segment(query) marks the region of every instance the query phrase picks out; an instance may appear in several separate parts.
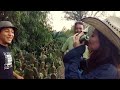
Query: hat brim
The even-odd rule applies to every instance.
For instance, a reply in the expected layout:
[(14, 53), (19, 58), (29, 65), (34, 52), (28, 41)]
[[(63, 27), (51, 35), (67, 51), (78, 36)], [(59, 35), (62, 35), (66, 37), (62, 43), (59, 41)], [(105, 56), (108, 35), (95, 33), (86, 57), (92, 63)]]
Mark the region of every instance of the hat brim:
[(13, 28), (14, 32), (15, 31), (18, 29), (15, 27), (10, 27), (12, 26), (8, 27), (0, 27), (0, 30), (4, 28)]
[(86, 17), (88, 18), (83, 18), (82, 21), (92, 26), (98, 30), (110, 40), (120, 51), (120, 37), (118, 36), (114, 33), (112, 28), (110, 26), (109, 28), (109, 24), (108, 26), (106, 22), (105, 24), (105, 22), (93, 17)]

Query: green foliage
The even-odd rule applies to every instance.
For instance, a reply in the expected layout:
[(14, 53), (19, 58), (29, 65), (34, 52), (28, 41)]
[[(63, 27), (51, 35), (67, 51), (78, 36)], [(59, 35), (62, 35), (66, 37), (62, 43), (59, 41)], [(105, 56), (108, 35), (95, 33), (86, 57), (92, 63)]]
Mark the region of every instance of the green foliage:
[(95, 17), (104, 16), (106, 11), (63, 11), (66, 13), (65, 17), (67, 20), (71, 20), (80, 21), (82, 18), (87, 17)]
[[(57, 69), (60, 65), (59, 62), (61, 59), (61, 49), (64, 43), (69, 36), (70, 35), (72, 35), (72, 30), (57, 32), (51, 30), (51, 26), (47, 24), (47, 14), (50, 12), (44, 11), (1, 11), (0, 14), (0, 19), (3, 20), (10, 20), (18, 29), (16, 33), (15, 31), (15, 38), (11, 46), (10, 47), (12, 51), (13, 57), (14, 63), (13, 61), (14, 66), (16, 66), (16, 62), (14, 61), (18, 61), (19, 62), (20, 60), (26, 64), (25, 66), (32, 64), (35, 66), (35, 62), (38, 61), (40, 64), (41, 62), (40, 58), (41, 53), (45, 52), (44, 53), (47, 57), (45, 60), (46, 65), (48, 62), (50, 65), (50, 67), (53, 63), (53, 61), (55, 66)], [(21, 56), (20, 52), (21, 50), (22, 54)], [(24, 72), (28, 72), (26, 70), (26, 68)]]
[(85, 17), (88, 12), (89, 11), (63, 11), (66, 13), (65, 18), (68, 20), (74, 20), (78, 21), (82, 19), (84, 17)]

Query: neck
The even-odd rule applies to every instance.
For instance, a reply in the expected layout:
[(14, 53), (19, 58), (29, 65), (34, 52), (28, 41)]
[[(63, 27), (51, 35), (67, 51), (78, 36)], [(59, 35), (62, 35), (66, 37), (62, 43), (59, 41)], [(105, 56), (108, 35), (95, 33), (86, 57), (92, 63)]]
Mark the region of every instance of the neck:
[(6, 44), (0, 43), (2, 46), (8, 47), (8, 44)]
[(3, 46), (8, 47), (8, 44), (3, 42), (0, 40), (0, 44)]

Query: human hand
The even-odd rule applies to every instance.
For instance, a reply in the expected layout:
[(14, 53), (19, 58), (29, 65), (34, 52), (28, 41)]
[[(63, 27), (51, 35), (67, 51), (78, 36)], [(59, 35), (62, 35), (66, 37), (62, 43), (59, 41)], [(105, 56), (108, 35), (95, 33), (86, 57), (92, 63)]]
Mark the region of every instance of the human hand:
[(80, 32), (82, 33), (76, 33), (73, 37), (73, 42), (74, 42), (73, 46), (76, 47), (81, 45), (80, 41), (79, 40), (81, 37), (82, 36), (84, 35), (84, 32)]
[(21, 76), (17, 75), (16, 78), (19, 79), (25, 79)]

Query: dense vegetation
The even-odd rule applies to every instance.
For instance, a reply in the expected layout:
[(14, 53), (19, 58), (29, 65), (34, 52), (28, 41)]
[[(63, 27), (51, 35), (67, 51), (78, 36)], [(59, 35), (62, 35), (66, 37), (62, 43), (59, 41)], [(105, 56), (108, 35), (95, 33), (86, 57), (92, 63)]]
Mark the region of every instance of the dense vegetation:
[[(64, 30), (60, 32), (52, 31), (51, 25), (47, 24), (48, 19), (46, 15), (50, 12), (46, 11), (1, 11), (0, 14), (0, 20), (10, 20), (18, 29), (16, 33), (15, 34), (15, 38), (11, 46), (10, 47), (12, 51), (13, 57), (14, 63), (13, 61), (14, 66), (14, 70), (18, 73), (22, 72), (22, 74), (26, 79), (28, 78), (45, 78), (48, 76), (44, 75), (43, 71), (47, 72), (47, 74), (56, 73), (56, 74), (58, 73), (54, 70), (60, 69), (58, 68), (61, 67), (62, 62), (61, 55), (61, 49), (63, 44), (68, 37), (67, 35), (70, 35), (71, 31), (64, 31)], [(32, 70), (35, 74), (37, 71), (37, 75), (36, 76), (32, 77), (32, 73), (31, 76), (26, 76), (27, 73), (26, 68), (29, 72), (30, 75), (30, 70)], [(47, 66), (49, 67), (47, 71), (46, 69), (46, 65)], [(42, 72), (43, 76), (43, 77), (39, 75), (41, 75)], [(36, 68), (36, 71), (33, 69)], [(35, 77), (37, 76), (38, 74), (38, 77)], [(58, 76), (57, 74), (56, 77)], [(53, 67), (53, 71), (52, 69)], [(42, 70), (43, 69), (45, 70)]]
[[(0, 20), (8, 20), (12, 22), (18, 29), (16, 33), (15, 31), (15, 38), (12, 43), (12, 44), (10, 47), (12, 51), (13, 57), (13, 63), (15, 72), (23, 76), (24, 76), (25, 79), (36, 79), (50, 78), (63, 78), (62, 75), (62, 74), (64, 71), (64, 67), (62, 61), (61, 49), (63, 45), (67, 38), (73, 34), (73, 30), (63, 30), (59, 32), (53, 31), (51, 26), (47, 23), (48, 21), (47, 15), (49, 14), (49, 11), (0, 11)], [(87, 14), (89, 12), (83, 11), (66, 11), (66, 18), (69, 19), (75, 20), (79, 20)], [(96, 15), (98, 12), (94, 14)]]

